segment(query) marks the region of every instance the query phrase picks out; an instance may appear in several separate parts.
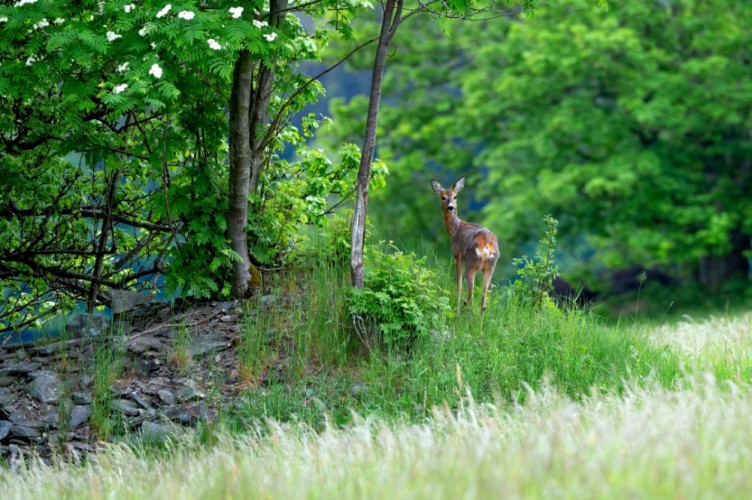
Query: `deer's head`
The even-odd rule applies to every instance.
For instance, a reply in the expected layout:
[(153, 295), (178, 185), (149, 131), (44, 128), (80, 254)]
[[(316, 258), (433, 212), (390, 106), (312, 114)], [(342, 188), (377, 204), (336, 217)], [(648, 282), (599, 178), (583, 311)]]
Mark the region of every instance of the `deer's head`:
[(461, 177), (451, 188), (443, 189), (439, 182), (434, 179), (431, 180), (431, 184), (433, 189), (441, 199), (441, 206), (443, 211), (454, 212), (456, 209), (456, 195), (464, 188), (464, 177)]

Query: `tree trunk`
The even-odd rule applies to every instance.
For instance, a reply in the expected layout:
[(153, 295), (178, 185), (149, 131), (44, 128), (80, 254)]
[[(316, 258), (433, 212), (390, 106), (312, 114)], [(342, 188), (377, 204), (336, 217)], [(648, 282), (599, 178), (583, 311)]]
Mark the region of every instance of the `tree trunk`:
[(384, 69), (388, 46), (395, 32), (400, 20), (403, 0), (387, 0), (384, 10), (382, 22), (373, 68), (372, 80), (369, 98), (366, 126), (357, 181), (357, 187), (352, 226), (351, 255), (351, 277), (353, 286), (362, 288), (364, 284), (363, 258), (368, 196), (368, 187), (375, 146)]
[(232, 290), (233, 295), (238, 298), (244, 297), (248, 289), (251, 276), (250, 271), (251, 264), (249, 255), (246, 231), (248, 216), (248, 201), (252, 160), (250, 135), (251, 131), (250, 117), (253, 70), (255, 66), (248, 51), (241, 51), (235, 63), (229, 109), (230, 144), (230, 161), (228, 234), (232, 248), (242, 259), (233, 263)]
[[(257, 190), (265, 153), (262, 141), (269, 117), (269, 107), (274, 77), (274, 62), (270, 60), (268, 66), (252, 61), (249, 51), (241, 51), (235, 64), (229, 108), (230, 140), (230, 157), (231, 167), (229, 183), (230, 206), (229, 210), (228, 231), (232, 249), (241, 256), (241, 261), (233, 262), (232, 293), (237, 298), (245, 297), (253, 289), (261, 286), (260, 273), (250, 260), (247, 235), (249, 195)], [(283, 19), (288, 0), (271, 0), (269, 25), (277, 27)], [(254, 72), (257, 68), (255, 81)]]
[(740, 230), (735, 230), (730, 236), (732, 247), (730, 252), (725, 255), (719, 256), (713, 255), (705, 256), (700, 259), (699, 280), (712, 293), (716, 293), (720, 290), (723, 283), (731, 279), (748, 279), (750, 271), (749, 258), (745, 255), (752, 247), (752, 238), (748, 235), (744, 235)]

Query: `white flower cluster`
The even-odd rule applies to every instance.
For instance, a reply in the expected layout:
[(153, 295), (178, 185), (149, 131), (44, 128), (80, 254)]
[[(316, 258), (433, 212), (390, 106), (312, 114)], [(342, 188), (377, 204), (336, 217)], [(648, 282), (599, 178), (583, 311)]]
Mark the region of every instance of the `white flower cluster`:
[(108, 42), (112, 42), (120, 38), (122, 38), (122, 35), (120, 35), (112, 31), (108, 31), (106, 34), (106, 39), (107, 37)]
[(56, 18), (53, 22), (54, 25), (62, 24), (66, 20), (62, 18)]
[(4, 16), (2, 17), (0, 17), (0, 23), (5, 22), (9, 21), (8, 20), (8, 18)]
[(130, 13), (131, 11), (135, 10), (136, 7), (135, 4), (129, 4), (124, 6), (124, 10), (126, 13)]
[(26, 62), (25, 64), (26, 66), (30, 66), (38, 60), (38, 58), (34, 55), (33, 54), (28, 57)]
[(125, 62), (117, 67), (116, 70), (119, 73), (123, 73), (127, 71), (129, 67), (129, 63), (127, 62)]
[(210, 48), (213, 50), (218, 51), (216, 50), (221, 50), (222, 47), (221, 46), (218, 42), (213, 39), (208, 39), (207, 42)]
[(231, 13), (233, 18), (240, 18), (244, 9), (241, 5), (237, 7), (233, 7), (229, 8), (230, 13)]
[(36, 3), (37, 0), (21, 0), (14, 4), (15, 7), (20, 7), (26, 4), (31, 4)]
[(252, 22), (254, 26), (258, 29), (260, 29), (268, 26), (268, 23), (264, 21), (259, 21), (254, 19)]
[(159, 11), (156, 15), (157, 18), (160, 18), (164, 16), (169, 12), (171, 8), (171, 4), (167, 4), (163, 9)]
[(117, 86), (116, 85), (113, 89), (113, 93), (118, 94), (123, 92), (128, 86), (127, 82), (122, 84)]
[(182, 11), (180, 12), (179, 12), (177, 17), (183, 19), (187, 20), (191, 20), (195, 17), (195, 13), (191, 11)]
[(34, 30), (40, 29), (49, 26), (50, 23), (45, 19), (47, 18), (43, 18), (37, 23), (36, 23), (32, 26)]
[(158, 79), (161, 78), (163, 71), (161, 67), (157, 64), (156, 63), (151, 66), (151, 67), (148, 73)]
[(146, 23), (138, 32), (138, 34), (142, 37), (146, 36), (151, 27), (150, 23)]
[(269, 42), (275, 41), (277, 37), (277, 33), (273, 32), (272, 33), (263, 35), (265, 39)]

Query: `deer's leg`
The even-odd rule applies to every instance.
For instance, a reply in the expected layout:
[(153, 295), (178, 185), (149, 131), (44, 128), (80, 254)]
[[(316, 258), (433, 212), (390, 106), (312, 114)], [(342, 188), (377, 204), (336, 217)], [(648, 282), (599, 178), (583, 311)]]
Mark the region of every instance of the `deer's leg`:
[(455, 258), (456, 266), (457, 291), (457, 308), (458, 312), (460, 311), (462, 302), (461, 298), (462, 292), (462, 262), (461, 255), (457, 255)]
[(493, 274), (495, 266), (495, 262), (491, 262), (485, 261), (483, 268), (483, 285), (481, 307), (481, 312), (484, 313), (486, 306), (486, 299), (487, 293)]
[(477, 270), (477, 267), (471, 264), (466, 265), (465, 272), (465, 279), (468, 290), (466, 304), (472, 307), (473, 292), (475, 275)]

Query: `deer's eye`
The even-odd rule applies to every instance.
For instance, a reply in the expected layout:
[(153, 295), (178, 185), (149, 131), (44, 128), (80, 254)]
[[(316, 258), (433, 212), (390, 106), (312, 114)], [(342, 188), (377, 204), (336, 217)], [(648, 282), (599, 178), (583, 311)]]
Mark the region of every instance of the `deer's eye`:
[(446, 197), (444, 196), (441, 197), (442, 201), (446, 201)]

